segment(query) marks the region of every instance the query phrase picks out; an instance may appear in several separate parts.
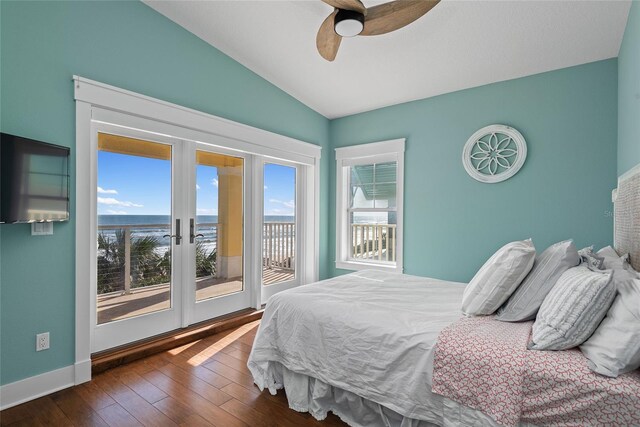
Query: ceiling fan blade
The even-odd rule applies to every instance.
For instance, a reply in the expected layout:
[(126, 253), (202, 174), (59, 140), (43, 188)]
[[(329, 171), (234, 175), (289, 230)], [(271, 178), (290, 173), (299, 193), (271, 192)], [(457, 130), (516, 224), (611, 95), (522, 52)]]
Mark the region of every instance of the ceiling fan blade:
[(349, 10), (358, 11), (366, 16), (367, 10), (363, 4), (360, 0), (321, 0), (324, 2), (337, 9)]
[(431, 10), (441, 0), (397, 0), (369, 8), (365, 21), (363, 31), (359, 34), (370, 36), (384, 34), (401, 28), (413, 22)]
[(332, 61), (335, 59), (342, 37), (335, 32), (334, 27), (334, 20), (337, 10), (336, 10), (328, 16), (321, 25), (317, 34), (316, 43), (318, 51), (322, 57), (328, 61)]

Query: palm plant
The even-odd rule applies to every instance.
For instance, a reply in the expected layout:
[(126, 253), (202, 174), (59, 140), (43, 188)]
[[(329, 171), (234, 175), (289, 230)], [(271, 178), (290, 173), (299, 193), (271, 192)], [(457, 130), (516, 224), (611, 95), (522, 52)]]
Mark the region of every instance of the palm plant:
[(98, 233), (98, 249), (97, 270), (98, 294), (102, 293), (111, 292), (122, 288), (124, 281), (124, 266), (125, 262), (124, 258), (125, 254), (124, 245), (124, 229), (117, 229), (115, 232), (115, 241), (103, 233)]
[[(170, 251), (167, 251), (164, 256), (160, 256), (156, 251), (158, 244), (158, 240), (154, 237), (146, 236), (140, 239), (132, 239), (131, 246), (131, 265), (132, 287), (146, 286), (166, 282), (170, 279)], [(163, 264), (164, 258), (169, 259), (168, 268), (165, 268)]]
[[(158, 241), (155, 237), (147, 236), (140, 239), (131, 239), (130, 254), (131, 281), (133, 286), (145, 286), (165, 282), (170, 275), (170, 252), (163, 257), (157, 254)], [(125, 261), (125, 242), (126, 234), (124, 229), (116, 229), (114, 239), (103, 233), (98, 233), (98, 293), (104, 293), (124, 289)], [(163, 262), (164, 258), (169, 259), (169, 267), (164, 269)]]
[(208, 254), (205, 246), (203, 242), (197, 242), (196, 247), (196, 277), (202, 277), (215, 276), (216, 272), (216, 268), (217, 252), (215, 248)]

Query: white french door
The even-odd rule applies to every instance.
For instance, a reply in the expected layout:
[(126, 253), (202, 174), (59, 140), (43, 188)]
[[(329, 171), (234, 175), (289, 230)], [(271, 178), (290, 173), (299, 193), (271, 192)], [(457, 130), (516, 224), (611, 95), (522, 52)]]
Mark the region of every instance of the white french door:
[(185, 320), (189, 323), (195, 323), (246, 308), (251, 305), (251, 292), (247, 272), (251, 270), (250, 258), (244, 255), (250, 252), (251, 240), (250, 228), (245, 226), (247, 215), (251, 210), (252, 156), (200, 143), (186, 142), (185, 149), (189, 152), (187, 166), (190, 170), (189, 196), (189, 239), (187, 248), (189, 263), (186, 282), (192, 285), (185, 306)]
[(181, 327), (185, 292), (182, 287), (185, 267), (184, 210), (187, 181), (182, 170), (185, 153), (181, 141), (164, 136), (150, 134), (100, 123), (94, 134), (96, 150), (97, 181), (96, 196), (96, 232), (93, 236), (97, 250), (94, 257), (92, 293), (92, 308), (93, 328), (92, 353), (135, 341)]
[(251, 212), (251, 172), (252, 156), (193, 141), (164, 136), (102, 123), (96, 126), (97, 188), (96, 206), (97, 216), (95, 279), (93, 290), (93, 312), (94, 326), (92, 349), (93, 353), (136, 341), (249, 307), (251, 303), (251, 291), (246, 272), (252, 270), (246, 255), (251, 249), (250, 229), (245, 226), (246, 212)]

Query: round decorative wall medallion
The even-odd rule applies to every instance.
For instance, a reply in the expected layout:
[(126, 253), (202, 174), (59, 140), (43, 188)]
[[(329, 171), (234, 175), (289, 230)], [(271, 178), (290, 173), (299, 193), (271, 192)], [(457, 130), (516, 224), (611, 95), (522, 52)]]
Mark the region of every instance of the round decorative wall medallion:
[(472, 178), (485, 183), (495, 183), (503, 181), (515, 175), (524, 164), (527, 154), (527, 147), (524, 137), (515, 129), (507, 126), (494, 124), (484, 127), (473, 134), (464, 146), (462, 157), (464, 168)]

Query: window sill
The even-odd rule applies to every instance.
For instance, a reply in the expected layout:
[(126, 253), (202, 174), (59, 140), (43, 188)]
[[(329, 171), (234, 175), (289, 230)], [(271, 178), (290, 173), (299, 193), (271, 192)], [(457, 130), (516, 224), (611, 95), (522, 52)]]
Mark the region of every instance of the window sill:
[(356, 271), (363, 270), (375, 270), (391, 272), (398, 273), (402, 273), (403, 269), (401, 265), (390, 265), (371, 263), (351, 261), (336, 261), (336, 268), (348, 270), (352, 270)]

